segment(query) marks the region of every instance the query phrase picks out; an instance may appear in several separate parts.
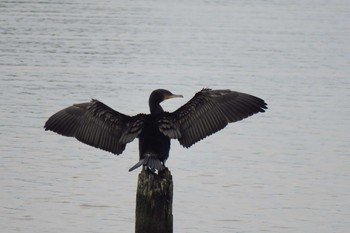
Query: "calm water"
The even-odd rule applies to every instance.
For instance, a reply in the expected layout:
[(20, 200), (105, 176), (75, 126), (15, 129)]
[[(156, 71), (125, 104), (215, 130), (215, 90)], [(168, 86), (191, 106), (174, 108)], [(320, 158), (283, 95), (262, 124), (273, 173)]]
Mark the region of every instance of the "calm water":
[(232, 125), (187, 150), (174, 141), (168, 163), (174, 178), (174, 232), (221, 232), (316, 232), (320, 233), (348, 232), (350, 225), (350, 150), (349, 146), (350, 138), (350, 4), (348, 0), (322, 1), (220, 1), (170, 1), (166, 0), (126, 1), (10, 1), (0, 1), (0, 160), (0, 228), (2, 232), (58, 232), (133, 232), (136, 184), (138, 171), (129, 174), (128, 170), (137, 160), (137, 142), (131, 143), (119, 157), (43, 130), (42, 126), (49, 116), (66, 106), (96, 98), (124, 113), (132, 115), (141, 112), (148, 112), (147, 100), (150, 93), (155, 88), (166, 88), (186, 98), (165, 102), (162, 107), (171, 111), (182, 105), (197, 91), (204, 87), (227, 88), (253, 94), (265, 99), (270, 106), (267, 112)]

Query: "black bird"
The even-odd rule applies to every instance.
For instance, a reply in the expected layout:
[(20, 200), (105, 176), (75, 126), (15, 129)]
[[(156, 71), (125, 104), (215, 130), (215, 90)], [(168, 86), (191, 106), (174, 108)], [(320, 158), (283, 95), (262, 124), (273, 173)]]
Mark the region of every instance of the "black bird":
[(49, 118), (44, 127), (44, 128), (65, 136), (75, 137), (80, 141), (87, 144), (113, 153), (119, 155), (124, 151), (126, 144), (139, 137), (139, 162), (129, 169), (130, 172), (142, 165), (146, 168), (154, 172), (165, 170), (165, 162), (169, 156), (170, 144), (170, 139), (177, 139), (181, 145), (187, 148), (204, 138), (222, 129), (229, 123), (241, 120), (259, 112), (264, 112), (268, 105), (262, 99), (248, 94), (227, 90), (219, 90), (203, 89), (197, 93), (192, 99), (175, 111), (171, 113), (164, 111), (160, 105), (161, 102), (167, 99), (183, 96), (172, 94), (169, 90), (159, 89), (152, 92), (149, 99), (150, 114), (138, 114), (134, 116), (129, 116), (116, 111), (99, 101), (94, 99), (90, 102), (75, 104), (58, 112)]

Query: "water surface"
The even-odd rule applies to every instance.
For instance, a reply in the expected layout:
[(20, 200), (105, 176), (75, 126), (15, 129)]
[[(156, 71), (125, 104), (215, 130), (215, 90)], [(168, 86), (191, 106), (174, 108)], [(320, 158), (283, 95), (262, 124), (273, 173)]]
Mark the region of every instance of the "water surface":
[(153, 89), (166, 88), (185, 97), (163, 103), (164, 108), (172, 112), (184, 103), (203, 87), (226, 88), (253, 94), (265, 99), (269, 106), (268, 111), (232, 125), (186, 150), (174, 140), (168, 164), (174, 179), (174, 232), (347, 232), (350, 227), (349, 177), (350, 163), (349, 137), (350, 57), (350, 6), (348, 1), (223, 1), (76, 1), (1, 1), (0, 6), (0, 153), (0, 196), (0, 227), (3, 232), (133, 232), (136, 184), (138, 171), (129, 174), (128, 170), (137, 160), (138, 149), (136, 141), (130, 144), (120, 157), (86, 146), (71, 138), (65, 138), (43, 130), (43, 125), (49, 116), (66, 106), (96, 98), (123, 113), (132, 115), (148, 111), (148, 96)]

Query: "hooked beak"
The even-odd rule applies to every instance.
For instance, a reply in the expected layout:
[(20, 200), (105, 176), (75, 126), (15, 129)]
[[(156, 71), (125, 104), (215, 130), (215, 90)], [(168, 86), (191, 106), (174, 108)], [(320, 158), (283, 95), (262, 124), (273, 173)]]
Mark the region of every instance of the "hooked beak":
[(172, 94), (170, 95), (165, 96), (165, 99), (178, 98), (183, 98), (183, 96), (181, 95)]

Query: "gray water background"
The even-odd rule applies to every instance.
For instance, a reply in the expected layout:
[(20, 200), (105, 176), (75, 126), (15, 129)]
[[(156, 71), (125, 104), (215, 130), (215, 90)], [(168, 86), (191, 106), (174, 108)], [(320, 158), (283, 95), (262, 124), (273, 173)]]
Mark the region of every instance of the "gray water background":
[(164, 102), (163, 107), (170, 112), (177, 109), (203, 87), (232, 89), (262, 97), (269, 105), (268, 111), (231, 125), (187, 150), (181, 147), (177, 141), (173, 141), (170, 158), (167, 163), (173, 175), (174, 183), (174, 232), (315, 232), (319, 233), (348, 232), (350, 228), (350, 133), (350, 76), (350, 2), (346, 0), (266, 1), (259, 0), (235, 1), (175, 1), (165, 0), (75, 1), (4, 1), (0, 2), (0, 196), (0, 232), (51, 232), (133, 232), (136, 184), (138, 171), (129, 173), (128, 169), (137, 161), (138, 150), (136, 141), (128, 145), (121, 157), (85, 145), (72, 138), (66, 138), (43, 130), (43, 125), (49, 116), (66, 106), (96, 98), (123, 113), (131, 115), (148, 111), (148, 96), (153, 89), (165, 88), (186, 97)]

